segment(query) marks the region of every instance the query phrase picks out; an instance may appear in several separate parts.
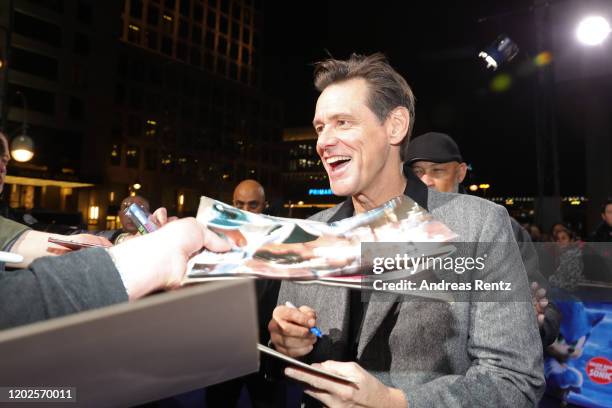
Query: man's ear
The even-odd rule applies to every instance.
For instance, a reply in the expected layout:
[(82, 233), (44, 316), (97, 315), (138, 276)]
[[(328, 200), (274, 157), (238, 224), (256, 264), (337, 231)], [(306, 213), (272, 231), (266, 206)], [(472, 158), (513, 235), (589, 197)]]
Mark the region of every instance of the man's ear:
[(408, 109), (400, 106), (391, 111), (388, 115), (386, 123), (387, 132), (390, 144), (395, 145), (400, 145), (402, 141), (407, 135), (410, 123), (410, 115)]
[(467, 166), (465, 162), (461, 162), (463, 163), (460, 163), (458, 169), (457, 182), (459, 183), (463, 182), (466, 176), (467, 170)]

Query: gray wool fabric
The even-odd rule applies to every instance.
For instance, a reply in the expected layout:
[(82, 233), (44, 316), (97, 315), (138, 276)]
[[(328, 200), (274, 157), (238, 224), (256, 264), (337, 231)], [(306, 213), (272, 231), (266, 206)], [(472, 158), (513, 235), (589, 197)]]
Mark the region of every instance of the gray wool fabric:
[[(511, 228), (508, 213), (503, 207), (477, 197), (429, 190), (427, 205), (434, 218), (440, 220), (460, 236), (456, 242), (478, 242), (477, 250), (489, 253), (484, 274), (488, 281), (511, 281), (514, 289), (525, 293), (525, 301), (486, 302), (473, 300), (454, 302), (406, 300), (400, 295), (373, 292), (367, 308), (357, 350), (357, 362), (386, 385), (402, 389), (410, 407), (477, 407), (502, 406), (513, 407), (536, 406), (544, 390), (542, 347), (534, 311), (529, 299), (529, 290), (526, 274)], [(317, 325), (325, 335), (306, 358), (313, 362), (332, 360), (345, 361), (350, 352), (348, 334), (350, 306), (349, 289), (316, 285), (304, 285), (283, 281), (277, 304), (290, 301), (296, 305), (308, 305), (317, 312)], [(327, 222), (338, 210), (337, 206), (314, 215), (311, 219)]]
[(44, 257), (34, 261), (27, 269), (0, 272), (0, 330), (16, 326), (35, 322), (127, 301), (128, 296), (120, 276), (112, 260), (105, 250), (96, 248), (76, 251), (58, 257)]

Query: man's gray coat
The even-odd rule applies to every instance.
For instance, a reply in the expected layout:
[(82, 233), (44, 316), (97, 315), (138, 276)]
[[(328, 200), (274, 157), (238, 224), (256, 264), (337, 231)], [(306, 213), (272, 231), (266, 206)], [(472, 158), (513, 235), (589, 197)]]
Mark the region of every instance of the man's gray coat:
[[(526, 301), (478, 302), (471, 299), (459, 302), (427, 301), (401, 301), (399, 296), (392, 295), (392, 301), (376, 301), (379, 293), (374, 292), (366, 311), (357, 347), (357, 362), (386, 385), (399, 388), (405, 393), (410, 407), (505, 406), (512, 407), (535, 406), (542, 394), (544, 386), (541, 343), (533, 307), (529, 301), (527, 277), (513, 236), (507, 211), (502, 207), (474, 196), (444, 193), (428, 190), (427, 206), (432, 215), (457, 233), (461, 242), (477, 242), (478, 252), (488, 254), (485, 269), (486, 281), (511, 281), (515, 291), (524, 291)], [(308, 305), (317, 312), (317, 325), (324, 334), (308, 357), (309, 361), (345, 360), (350, 356), (348, 335), (350, 306), (349, 289), (316, 285), (303, 285), (284, 281), (281, 287), (278, 304), (290, 301), (296, 305)], [(342, 204), (314, 215), (313, 220), (328, 221), (341, 209)]]

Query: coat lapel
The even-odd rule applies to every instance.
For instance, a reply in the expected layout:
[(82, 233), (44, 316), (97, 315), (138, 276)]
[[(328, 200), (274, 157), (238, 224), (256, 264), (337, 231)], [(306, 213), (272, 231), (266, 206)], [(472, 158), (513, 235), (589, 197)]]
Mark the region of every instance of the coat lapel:
[(360, 357), (364, 349), (372, 339), (391, 310), (398, 300), (399, 296), (392, 293), (370, 292), (369, 299), (366, 311), (358, 344), (357, 355), (358, 359)]
[[(362, 354), (363, 350), (372, 339), (391, 310), (399, 299), (399, 295), (391, 293), (371, 292), (369, 298), (359, 338), (357, 353), (358, 358)], [(320, 309), (314, 310), (334, 310), (343, 316), (336, 316), (335, 321), (336, 326), (330, 326), (341, 328), (344, 332), (348, 327), (348, 317), (345, 312), (348, 310), (348, 298), (349, 290), (343, 291), (341, 296), (338, 296), (338, 291), (329, 291), (329, 293), (321, 291), (313, 301), (317, 302)], [(428, 205), (428, 191), (426, 186), (413, 173), (411, 169), (405, 173), (408, 181), (404, 194), (407, 195), (417, 202), (421, 207), (427, 209)], [(349, 196), (338, 208), (328, 221), (329, 223), (353, 216), (354, 210), (352, 201)], [(321, 287), (322, 291), (330, 288)]]

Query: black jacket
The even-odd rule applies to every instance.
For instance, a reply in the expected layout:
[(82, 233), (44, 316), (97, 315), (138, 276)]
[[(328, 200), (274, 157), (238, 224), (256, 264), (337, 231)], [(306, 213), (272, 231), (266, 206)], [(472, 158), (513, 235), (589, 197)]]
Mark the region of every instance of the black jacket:
[(602, 222), (589, 237), (589, 241), (594, 242), (612, 242), (612, 228), (606, 222)]

